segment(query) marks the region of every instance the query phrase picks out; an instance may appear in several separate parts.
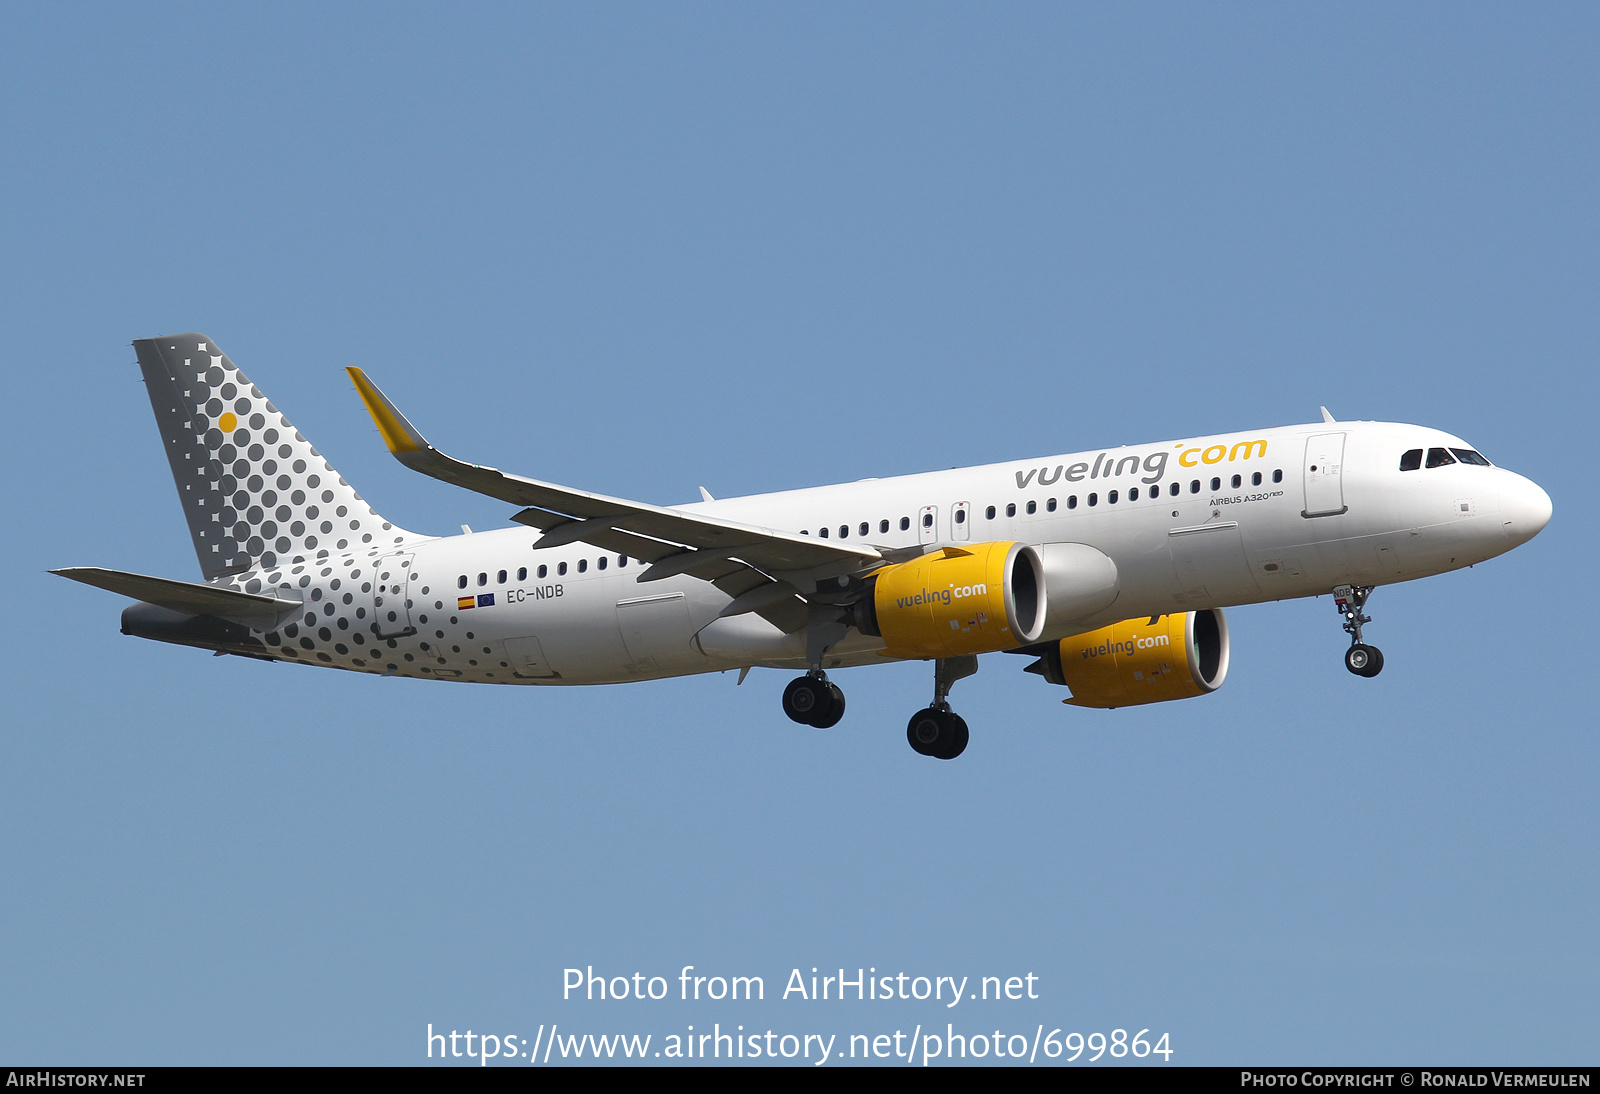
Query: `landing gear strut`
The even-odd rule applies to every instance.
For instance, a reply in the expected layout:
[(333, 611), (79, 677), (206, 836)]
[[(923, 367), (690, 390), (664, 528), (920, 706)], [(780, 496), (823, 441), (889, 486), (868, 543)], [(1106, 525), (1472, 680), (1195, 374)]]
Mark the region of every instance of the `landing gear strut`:
[(933, 704), (912, 716), (907, 728), (908, 744), (919, 754), (947, 760), (961, 756), (969, 741), (969, 731), (965, 721), (951, 710), (946, 697), (956, 681), (977, 672), (977, 657), (969, 655), (954, 658), (938, 659), (935, 663), (935, 691)]
[(783, 694), (782, 704), (785, 714), (795, 722), (821, 729), (831, 728), (842, 719), (846, 706), (845, 698), (841, 689), (828, 680), (825, 673), (817, 669), (790, 682)]
[(1351, 586), (1338, 586), (1333, 591), (1335, 607), (1344, 618), (1343, 628), (1351, 637), (1351, 644), (1344, 656), (1345, 665), (1351, 673), (1365, 677), (1375, 677), (1381, 672), (1384, 662), (1382, 653), (1377, 647), (1364, 644), (1362, 637), (1362, 626), (1372, 621), (1364, 612), (1364, 605), (1373, 591), (1373, 587)]

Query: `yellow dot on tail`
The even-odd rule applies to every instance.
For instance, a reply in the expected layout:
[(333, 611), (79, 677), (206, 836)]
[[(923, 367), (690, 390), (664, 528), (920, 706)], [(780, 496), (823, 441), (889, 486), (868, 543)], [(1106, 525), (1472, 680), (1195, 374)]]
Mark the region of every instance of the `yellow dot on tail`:
[(237, 426), (237, 418), (235, 414), (231, 412), (227, 412), (222, 415), (218, 421), (218, 427), (225, 433), (231, 433)]

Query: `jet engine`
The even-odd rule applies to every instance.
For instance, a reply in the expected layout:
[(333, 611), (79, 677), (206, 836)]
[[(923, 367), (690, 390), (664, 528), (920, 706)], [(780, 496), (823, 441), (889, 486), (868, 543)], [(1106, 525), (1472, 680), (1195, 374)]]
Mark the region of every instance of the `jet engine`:
[(1110, 607), (1120, 593), (1118, 570), (1113, 560), (1098, 549), (1082, 543), (1046, 543), (1034, 547), (1041, 557), (1047, 601), (1047, 616), (1045, 633), (1058, 635), (1074, 629), (1072, 624), (1086, 620)]
[(994, 542), (960, 547), (948, 546), (910, 561), (886, 567), (872, 576), (872, 591), (854, 606), (854, 622), (863, 633), (884, 638), (887, 656), (911, 659), (940, 658), (1010, 649), (1037, 641), (1044, 631), (1047, 614), (1045, 572), (1036, 548), (1012, 542)]
[(1025, 670), (1044, 676), (1049, 682), (1069, 687), (1073, 696), (1064, 702), (1080, 706), (1106, 709), (1193, 697), (1214, 691), (1224, 682), (1229, 662), (1229, 642), (1226, 621), (1221, 610), (1209, 609), (1157, 617), (1126, 620), (1089, 632), (1078, 634), (1040, 648), (1041, 658)]

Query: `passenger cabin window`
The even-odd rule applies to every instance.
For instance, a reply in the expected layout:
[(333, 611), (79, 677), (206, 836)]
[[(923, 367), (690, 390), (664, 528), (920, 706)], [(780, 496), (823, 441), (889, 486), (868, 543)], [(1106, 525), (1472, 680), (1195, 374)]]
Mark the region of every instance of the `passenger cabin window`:
[(628, 561), (627, 556), (623, 555), (619, 555), (617, 561), (618, 568), (626, 568)]
[(1210, 490), (1214, 492), (1220, 490), (1221, 486), (1221, 482), (1220, 477), (1213, 477), (1210, 482)]
[(1139, 496), (1139, 489), (1135, 487), (1129, 490), (1128, 496), (1128, 500), (1133, 501), (1137, 501)]
[(992, 505), (987, 507), (986, 512), (986, 519), (991, 520), (995, 519), (997, 510), (995, 506)]
[(1190, 484), (1190, 491), (1192, 494), (1196, 494), (1200, 492), (1201, 486), (1200, 480), (1192, 480)]
[(528, 571), (526, 567), (521, 567), (518, 571), (518, 581), (524, 581), (527, 579)]
[(1281, 469), (1273, 471), (1272, 481), (1275, 483), (1281, 483), (1283, 480), (1283, 473)]
[(468, 587), (468, 577), (465, 575), (461, 575), (458, 579), (458, 587), (464, 589)]
[(1422, 464), (1423, 450), (1419, 448), (1405, 452), (1400, 459), (1399, 470), (1404, 471), (1419, 470)]
[(1087, 498), (1087, 502), (1088, 506), (1093, 507), (1097, 505), (1098, 499), (1098, 495), (1095, 493), (1090, 493)]
[(1262, 484), (1262, 474), (1259, 472), (1255, 472), (1252, 476), (1252, 485), (1258, 486)]
[(1026, 505), (1026, 510), (1027, 514), (1032, 515), (1036, 513), (1037, 509), (1037, 503), (1034, 501), (1029, 501)]
[(819, 532), (818, 533), (821, 538), (829, 538), (829, 532), (828, 527), (824, 526), (819, 528)]
[(597, 561), (597, 569), (602, 570), (606, 570), (608, 563), (608, 558), (602, 555)]
[(843, 539), (848, 537), (849, 531), (848, 525), (841, 525), (839, 528), (839, 538)]
[(1464, 464), (1479, 466), (1492, 466), (1487, 460), (1474, 450), (1451, 448), (1450, 451)]
[(545, 565), (540, 565), (537, 570), (537, 577), (542, 579), (548, 576), (548, 567)]
[(925, 528), (933, 528), (933, 514), (929, 513), (922, 516), (922, 526)]
[(887, 519), (880, 520), (879, 529), (880, 534), (888, 533), (890, 528), (890, 521)]
[(577, 568), (579, 573), (583, 573), (587, 571), (588, 565), (588, 559), (580, 559)]
[(957, 524), (965, 524), (966, 512), (964, 509), (957, 509), (955, 513), (955, 520)]
[(1047, 511), (1052, 512), (1056, 511), (1057, 507), (1057, 499), (1052, 497), (1047, 500), (1046, 507)]
[(560, 562), (557, 567), (557, 575), (566, 575), (568, 566), (566, 562)]
[(901, 531), (909, 530), (910, 524), (910, 517), (900, 517), (899, 527)]
[(1178, 496), (1181, 490), (1180, 482), (1174, 481), (1169, 485), (1169, 491), (1171, 496)]
[(477, 584), (480, 586), (487, 586), (487, 573), (480, 573), (477, 577)]
[(1078, 503), (1078, 499), (1076, 495), (1071, 495), (1067, 501), (1067, 507), (1069, 510), (1077, 508)]
[(1006, 515), (1013, 518), (1016, 514), (1016, 507), (1014, 503), (1009, 503), (1006, 508)]
[(1430, 448), (1427, 454), (1426, 467), (1435, 468), (1455, 463), (1456, 461), (1445, 448)]
[(1240, 488), (1242, 484), (1242, 477), (1239, 475), (1234, 475), (1231, 479), (1231, 487), (1235, 489)]
[(497, 573), (497, 584), (505, 584), (507, 580), (507, 571), (502, 570)]
[(864, 537), (869, 534), (870, 527), (867, 522), (860, 522), (858, 531), (860, 536)]

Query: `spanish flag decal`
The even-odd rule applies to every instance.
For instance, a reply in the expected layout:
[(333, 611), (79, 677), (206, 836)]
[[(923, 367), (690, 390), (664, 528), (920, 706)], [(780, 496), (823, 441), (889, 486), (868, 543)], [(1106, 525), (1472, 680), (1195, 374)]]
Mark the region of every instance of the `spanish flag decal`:
[(471, 596), (465, 596), (463, 597), (458, 597), (457, 605), (459, 610), (466, 610), (475, 607), (476, 603), (475, 597)]

